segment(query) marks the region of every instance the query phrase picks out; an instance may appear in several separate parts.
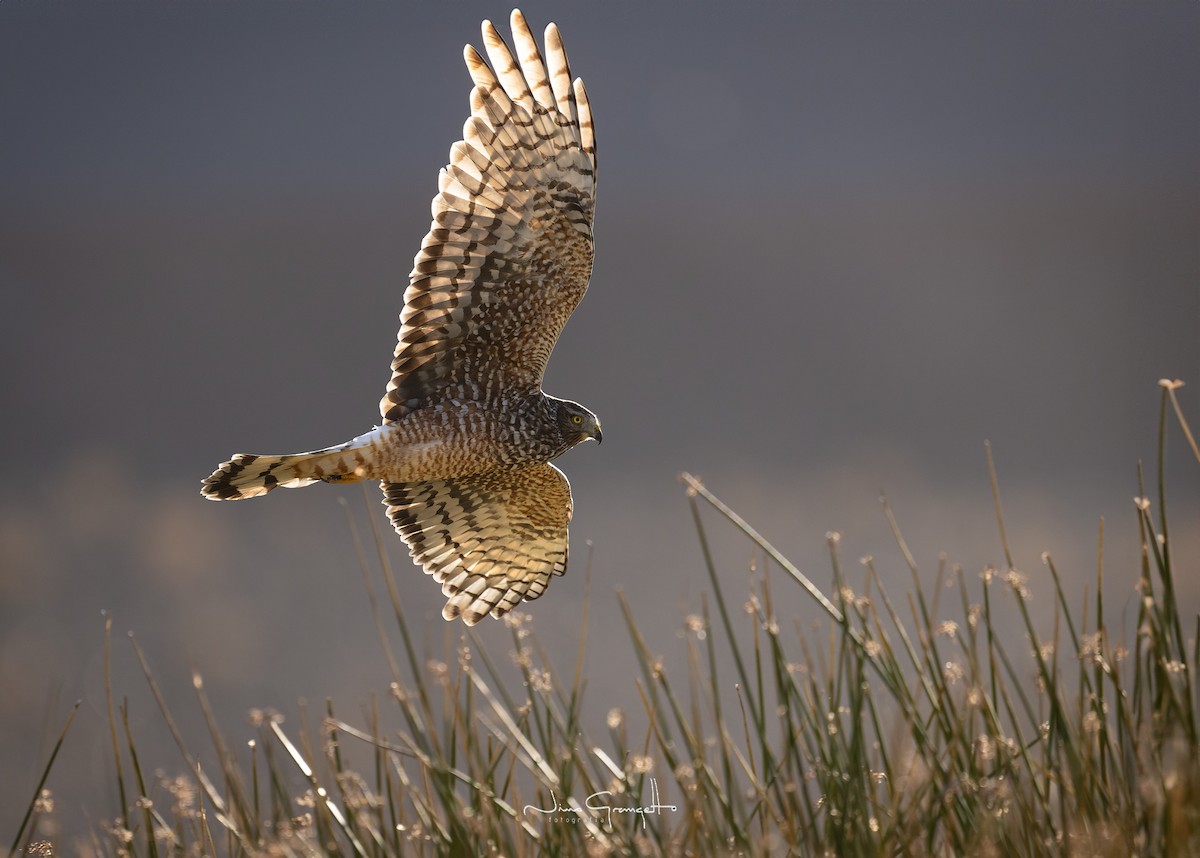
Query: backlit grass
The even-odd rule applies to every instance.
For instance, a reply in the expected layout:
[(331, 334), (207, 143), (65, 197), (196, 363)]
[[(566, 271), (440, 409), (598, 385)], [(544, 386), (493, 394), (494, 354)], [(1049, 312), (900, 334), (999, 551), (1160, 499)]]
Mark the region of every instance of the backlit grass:
[[(1197, 734), (1197, 616), (1176, 597), (1164, 468), (1168, 427), (1181, 427), (1189, 456), (1200, 456), (1171, 384), (1164, 382), (1156, 472), (1139, 484), (1131, 513), (1140, 534), (1140, 557), (1107, 557), (1101, 523), (1095, 583), (1088, 595), (1064, 591), (1054, 560), (1046, 555), (1039, 585), (1012, 563), (994, 468), (991, 480), (1004, 565), (981, 570), (918, 568), (888, 507), (884, 509), (912, 582), (908, 593), (889, 593), (871, 557), (847, 570), (839, 536), (829, 535), (831, 578), (826, 588), (811, 581), (694, 477), (683, 475), (710, 589), (696, 612), (675, 620), (686, 641), (686, 672), (670, 674), (644, 641), (643, 624), (663, 621), (621, 598), (625, 634), (606, 629), (604, 649), (628, 645), (639, 672), (630, 679), (641, 708), (609, 711), (601, 727), (584, 716), (604, 709), (586, 698), (585, 656), (592, 637), (585, 608), (573, 672), (555, 670), (528, 614), (506, 617), (512, 659), (502, 664), (468, 631), (435, 659), (417, 654), (379, 530), (358, 541), (364, 579), (394, 682), (351, 718), (328, 707), (284, 722), (273, 712), (251, 713), (256, 733), (250, 742), (215, 723), (200, 677), (193, 681), (210, 736), (181, 736), (141, 650), (134, 648), (182, 757), (170, 777), (152, 777), (130, 726), (128, 704), (117, 705), (106, 675), (114, 778), (120, 805), (89, 847), (97, 855), (804, 855), (1030, 855), (1179, 856), (1200, 854), (1200, 745)], [(55, 854), (43, 825), (52, 814), (52, 755), (12, 844), (13, 853)], [(755, 558), (753, 572), (719, 568), (708, 545), (713, 529), (732, 529), (748, 542)], [(1105, 591), (1115, 577), (1121, 592), (1138, 583), (1136, 620), (1127, 635), (1105, 625)], [(825, 621), (817, 631), (776, 612), (776, 591), (797, 586), (817, 603)], [(1039, 628), (1029, 609), (1031, 598), (1054, 601), (1050, 628)]]

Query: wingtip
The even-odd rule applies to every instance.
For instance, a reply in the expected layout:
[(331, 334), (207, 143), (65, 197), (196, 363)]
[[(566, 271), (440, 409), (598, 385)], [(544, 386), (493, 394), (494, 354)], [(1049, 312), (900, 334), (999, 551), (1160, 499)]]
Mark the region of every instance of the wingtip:
[(472, 627), (481, 621), (487, 614), (474, 611), (470, 611), (462, 615), (462, 619), (467, 626)]
[(503, 43), (503, 39), (493, 22), (489, 19), (483, 19), (481, 23), (481, 34), (486, 48), (489, 43), (499, 42)]
[(457, 606), (448, 604), (443, 609), (442, 613), (445, 620), (450, 621), (457, 619), (461, 619), (464, 624), (469, 627), (473, 627), (479, 623), (487, 614), (471, 610), (463, 611)]

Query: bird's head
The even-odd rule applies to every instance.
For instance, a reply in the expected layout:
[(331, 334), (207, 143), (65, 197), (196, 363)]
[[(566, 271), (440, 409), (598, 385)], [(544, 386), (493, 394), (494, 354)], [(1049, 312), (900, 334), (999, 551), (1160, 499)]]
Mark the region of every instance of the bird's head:
[(595, 439), (599, 444), (602, 440), (601, 424), (595, 414), (585, 407), (577, 403), (566, 400), (558, 400), (557, 421), (564, 437), (572, 446), (589, 439)]

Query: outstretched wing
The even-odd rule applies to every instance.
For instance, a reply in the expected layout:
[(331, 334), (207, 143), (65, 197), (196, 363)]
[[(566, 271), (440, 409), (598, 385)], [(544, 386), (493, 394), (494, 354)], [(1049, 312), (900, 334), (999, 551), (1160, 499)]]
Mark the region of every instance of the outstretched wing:
[(489, 614), (500, 618), (522, 600), (536, 600), (545, 590), (552, 576), (565, 573), (568, 554), (568, 525), (573, 507), (568, 479), (553, 465), (543, 464), (520, 470), (497, 470), (459, 480), (382, 484), (389, 517), (409, 547), (411, 556), (438, 582), (449, 599), (442, 614), (449, 621), (461, 615), (470, 626)]
[(393, 422), (420, 404), (452, 398), (487, 402), (504, 393), (538, 390), (550, 351), (570, 314), (583, 296), (592, 269), (592, 229), (596, 163), (591, 114), (582, 80), (573, 81), (557, 28), (552, 24), (545, 29), (546, 63), (522, 15), (514, 9), (511, 20), (516, 58), (489, 20), (483, 22), (483, 40), (492, 67), (469, 45), (464, 56), (475, 86), (471, 94), (472, 114), (439, 177), (439, 191), (432, 204), (433, 222), (416, 260), (406, 294), (391, 380), (380, 407), (385, 422)]

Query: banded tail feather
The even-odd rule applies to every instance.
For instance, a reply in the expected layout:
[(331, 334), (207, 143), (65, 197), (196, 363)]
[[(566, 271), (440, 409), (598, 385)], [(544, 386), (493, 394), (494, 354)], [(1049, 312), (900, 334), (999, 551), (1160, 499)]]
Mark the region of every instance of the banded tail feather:
[(360, 451), (341, 446), (308, 453), (281, 455), (264, 455), (238, 454), (218, 467), (202, 484), (202, 495), (211, 500), (235, 500), (261, 496), (278, 487), (297, 488), (317, 482), (355, 482), (366, 478), (364, 461)]

